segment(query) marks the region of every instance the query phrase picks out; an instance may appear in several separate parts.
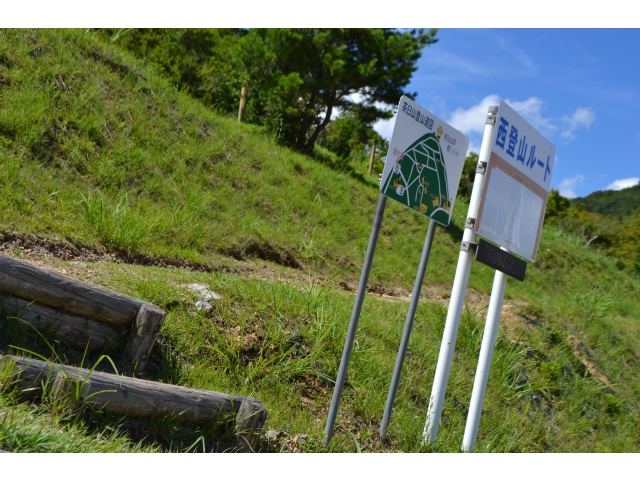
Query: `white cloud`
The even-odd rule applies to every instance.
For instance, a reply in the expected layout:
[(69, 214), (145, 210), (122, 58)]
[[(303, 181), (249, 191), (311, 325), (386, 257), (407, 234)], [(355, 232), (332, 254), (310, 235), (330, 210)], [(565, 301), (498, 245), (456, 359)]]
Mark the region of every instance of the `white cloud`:
[(558, 188), (560, 195), (567, 198), (573, 198), (577, 197), (577, 196), (574, 190), (577, 186), (581, 185), (584, 182), (585, 178), (582, 174), (577, 174), (574, 176), (563, 179)]
[(395, 115), (390, 119), (381, 119), (374, 123), (373, 127), (376, 132), (381, 136), (388, 141), (390, 140), (392, 135), (395, 124), (396, 117)]
[(481, 144), (470, 140), (469, 146), (466, 155), (468, 156), (470, 152), (475, 152), (473, 153), (479, 154), (480, 150)]
[(453, 112), (450, 118), (447, 122), (455, 128), (468, 135), (474, 132), (482, 134), (484, 132), (486, 116), (489, 106), (498, 105), (499, 101), (499, 96), (495, 94), (486, 96), (479, 104), (473, 106), (468, 109), (459, 108)]
[[(589, 128), (595, 119), (595, 114), (591, 108), (577, 108), (573, 114), (559, 117), (547, 117), (543, 116), (544, 101), (536, 97), (530, 97), (522, 101), (504, 100), (510, 106), (545, 136), (553, 136), (556, 132), (560, 132), (561, 137), (572, 141), (575, 137), (575, 132), (581, 128)], [(454, 111), (448, 122), (453, 126), (467, 135), (474, 133), (483, 134), (486, 116), (489, 105), (498, 105), (500, 98), (496, 93), (487, 96), (478, 104), (466, 109), (461, 107)]]
[(541, 114), (544, 107), (544, 102), (536, 97), (530, 97), (529, 99), (519, 102), (517, 101), (505, 100), (509, 105), (544, 135), (553, 136), (557, 131), (561, 131), (560, 136), (571, 141), (576, 138), (575, 132), (582, 127), (589, 128), (596, 118), (594, 113), (591, 107), (581, 108), (577, 108), (572, 115), (564, 115), (560, 117), (545, 117)]
[[(390, 140), (392, 135), (395, 124), (395, 115), (390, 119), (381, 119), (374, 123), (373, 128), (380, 135), (387, 140)], [(364, 101), (365, 97), (359, 93), (356, 92), (348, 97), (353, 103), (361, 103)], [(374, 105), (378, 108), (384, 110), (389, 110), (396, 107), (394, 105), (390, 105), (380, 102), (374, 102)], [(335, 120), (341, 113), (341, 108), (334, 108), (332, 111), (331, 120)], [(325, 112), (319, 115), (323, 119)]]
[[(559, 117), (543, 117), (544, 101), (536, 97), (530, 97), (522, 101), (505, 100), (510, 106), (544, 135), (551, 136), (559, 131), (561, 137), (572, 141), (575, 137), (575, 132), (582, 127), (587, 128), (595, 121), (595, 114), (591, 108), (577, 108), (573, 114)], [(468, 136), (475, 134), (483, 135), (486, 116), (489, 106), (498, 105), (501, 98), (496, 94), (489, 94), (477, 104), (467, 109), (460, 107), (453, 112), (447, 122)], [(374, 125), (374, 130), (384, 138), (390, 140), (395, 123), (395, 115), (394, 118), (379, 120)], [(363, 96), (357, 93), (350, 96), (351, 101), (358, 103), (363, 101)], [(388, 109), (394, 107), (376, 101), (375, 106), (382, 109)], [(341, 110), (337, 108), (332, 111), (332, 119), (336, 118)], [(479, 146), (472, 141), (474, 149), (470, 147), (469, 151), (479, 151)]]
[(572, 140), (575, 138), (574, 132), (581, 127), (589, 128), (595, 119), (595, 114), (589, 106), (588, 108), (577, 108), (575, 112), (570, 117), (565, 115), (561, 118), (566, 124), (566, 129), (560, 134), (564, 138), (568, 138)]
[(604, 190), (621, 190), (627, 188), (632, 187), (640, 183), (640, 178), (636, 177), (630, 177), (632, 178), (620, 179), (616, 180), (607, 186)]
[(549, 135), (556, 131), (558, 127), (552, 123), (552, 118), (544, 118), (542, 115), (542, 110), (544, 106), (544, 102), (540, 99), (536, 97), (530, 97), (529, 99), (522, 101), (517, 101), (505, 100), (513, 109), (529, 122), (532, 126), (545, 134)]
[[(468, 135), (472, 133), (478, 133), (482, 134), (484, 130), (486, 116), (489, 106), (498, 105), (500, 98), (497, 94), (492, 94), (487, 96), (478, 104), (466, 109), (461, 107), (455, 110), (448, 121), (451, 125)], [(549, 133), (557, 129), (551, 122), (551, 118), (544, 118), (541, 113), (544, 102), (536, 97), (532, 97), (523, 101), (517, 101), (505, 100), (511, 107), (528, 121), (536, 128)]]

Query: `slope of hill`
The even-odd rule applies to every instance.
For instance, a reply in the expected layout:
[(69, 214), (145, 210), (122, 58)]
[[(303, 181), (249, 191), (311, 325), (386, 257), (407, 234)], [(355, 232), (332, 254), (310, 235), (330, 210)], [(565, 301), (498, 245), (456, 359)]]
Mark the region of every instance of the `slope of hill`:
[[(322, 434), (361, 265), (378, 194), (373, 178), (337, 172), (318, 162), (282, 148), (263, 131), (211, 112), (134, 58), (85, 31), (0, 31), (0, 242), (4, 251), (156, 303), (169, 312), (152, 362), (161, 381), (255, 396), (269, 406), (272, 435), (264, 439), (261, 450), (321, 451)], [(477, 451), (638, 451), (640, 419), (639, 280), (619, 269), (614, 259), (584, 248), (582, 241), (555, 227), (544, 227), (537, 264), (529, 266), (525, 283), (510, 282), (481, 424)], [(451, 287), (467, 205), (458, 200), (452, 227), (438, 230), (387, 442), (376, 437), (411, 289), (427, 228), (424, 218), (389, 201), (370, 280), (373, 295), (367, 296), (331, 451), (426, 451), (420, 440)], [(490, 268), (475, 264), (436, 451), (457, 451), (461, 441), (493, 274)], [(133, 440), (144, 439), (152, 449), (216, 449), (213, 439), (197, 445), (198, 436), (172, 441), (170, 429), (147, 435), (122, 427)], [(3, 317), (0, 348), (7, 352), (16, 344), (46, 353), (47, 346)], [(183, 285), (203, 282), (223, 297), (210, 311), (197, 311)], [(0, 433), (0, 449), (20, 450), (19, 445)], [(0, 410), (13, 411), (12, 400), (2, 396)], [(100, 432), (89, 425), (83, 435), (90, 439)], [(70, 261), (81, 258), (90, 267), (79, 267)]]
[(607, 190), (594, 192), (585, 197), (573, 199), (572, 203), (583, 206), (587, 211), (599, 213), (607, 215), (626, 216), (638, 211), (640, 207), (640, 183), (634, 186), (620, 190)]

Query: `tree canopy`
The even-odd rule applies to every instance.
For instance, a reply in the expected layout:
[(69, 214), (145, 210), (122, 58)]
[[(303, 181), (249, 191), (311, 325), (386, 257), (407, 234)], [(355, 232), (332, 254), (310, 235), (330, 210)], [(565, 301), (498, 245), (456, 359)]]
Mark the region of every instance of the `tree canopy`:
[(141, 28), (128, 30), (104, 29), (104, 34), (113, 42), (130, 51), (139, 58), (154, 65), (181, 88), (187, 91), (192, 95), (222, 113), (237, 111), (241, 80), (241, 74), (237, 70), (234, 52), (239, 41), (247, 32), (242, 29), (213, 29), (191, 28), (169, 29), (149, 29)]
[(405, 91), (425, 46), (436, 42), (436, 29), (404, 32), (388, 29), (253, 29), (239, 41), (237, 53), (245, 81), (249, 87), (253, 105), (248, 117), (259, 123), (271, 125), (285, 143), (304, 153), (310, 153), (321, 132), (326, 128), (334, 111), (348, 112), (358, 105), (358, 115), (367, 125), (380, 118), (390, 118), (392, 111), (378, 107), (376, 103), (395, 105), (402, 94), (412, 97), (416, 95)]
[(140, 57), (155, 64), (183, 88), (221, 112), (230, 113), (237, 111), (241, 86), (248, 87), (249, 97), (244, 118), (250, 122), (266, 126), (286, 144), (299, 151), (309, 153), (337, 110), (345, 114), (352, 111), (351, 118), (369, 127), (378, 119), (392, 117), (392, 111), (379, 105), (395, 105), (403, 94), (413, 98), (417, 95), (403, 90), (409, 83), (425, 46), (437, 42), (435, 28), (426, 32), (422, 29), (402, 32), (390, 29), (136, 29), (128, 31), (106, 30), (106, 35)]
[(377, 152), (385, 151), (381, 154), (385, 154), (388, 147), (388, 142), (377, 133), (373, 127), (373, 122), (368, 122), (360, 113), (360, 105), (356, 104), (351, 110), (345, 111), (341, 111), (337, 118), (334, 118), (321, 133), (318, 138), (318, 143), (334, 153), (344, 161), (351, 161), (352, 158), (364, 153), (370, 154), (370, 146), (375, 143)]
[(586, 197), (573, 199), (571, 203), (583, 206), (586, 210), (607, 215), (627, 216), (637, 211), (640, 207), (640, 182), (634, 186), (620, 190), (611, 190), (597, 191), (593, 192)]

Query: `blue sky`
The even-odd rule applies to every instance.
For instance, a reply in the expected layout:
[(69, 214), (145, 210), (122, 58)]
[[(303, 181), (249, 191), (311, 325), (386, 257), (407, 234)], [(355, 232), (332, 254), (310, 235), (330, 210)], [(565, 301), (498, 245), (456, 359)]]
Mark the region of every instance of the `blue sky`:
[[(418, 93), (415, 101), (469, 136), (471, 150), (478, 152), (488, 105), (498, 105), (500, 97), (506, 101), (557, 147), (557, 154), (551, 185), (567, 197), (583, 197), (594, 191), (634, 185), (640, 180), (640, 29), (440, 29), (437, 35), (439, 42), (426, 48), (407, 91)], [(383, 136), (390, 136), (392, 124), (381, 122), (376, 127)]]

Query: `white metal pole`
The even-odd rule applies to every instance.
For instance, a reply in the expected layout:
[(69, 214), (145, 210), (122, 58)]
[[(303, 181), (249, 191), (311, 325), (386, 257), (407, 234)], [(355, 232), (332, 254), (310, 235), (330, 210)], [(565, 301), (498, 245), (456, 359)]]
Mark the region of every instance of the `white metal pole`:
[(485, 172), (491, 149), (491, 144), (498, 106), (491, 106), (488, 111), (480, 153), (464, 233), (450, 301), (437, 365), (422, 440), (423, 445), (436, 440), (449, 375), (463, 306), (473, 257), (473, 253), (470, 247), (475, 244), (476, 234), (473, 230), (479, 207), (484, 180)]
[(462, 449), (466, 452), (474, 452), (481, 413), (483, 405), (491, 362), (493, 356), (495, 343), (506, 286), (508, 276), (502, 272), (496, 271), (489, 304), (486, 323), (473, 388), (469, 411), (463, 441)]

